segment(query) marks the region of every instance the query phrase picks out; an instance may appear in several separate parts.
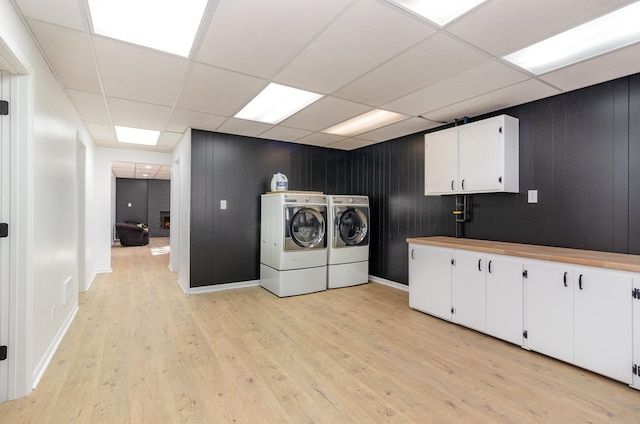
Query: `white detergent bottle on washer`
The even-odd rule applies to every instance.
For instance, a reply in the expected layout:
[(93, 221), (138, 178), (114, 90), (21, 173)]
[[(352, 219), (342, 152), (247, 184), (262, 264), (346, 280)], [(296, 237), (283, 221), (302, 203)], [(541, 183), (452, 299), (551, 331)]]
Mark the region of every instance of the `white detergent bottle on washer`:
[(284, 191), (288, 190), (288, 181), (287, 176), (279, 172), (275, 173), (277, 174), (273, 174), (273, 176), (271, 180), (271, 190), (272, 192), (279, 191)]

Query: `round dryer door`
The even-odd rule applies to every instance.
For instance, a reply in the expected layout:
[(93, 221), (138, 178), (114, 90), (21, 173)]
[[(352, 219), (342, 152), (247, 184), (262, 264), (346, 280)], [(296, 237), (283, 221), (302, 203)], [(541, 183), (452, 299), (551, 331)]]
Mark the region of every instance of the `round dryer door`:
[(323, 244), (325, 235), (325, 222), (324, 218), (320, 212), (314, 209), (308, 208), (302, 208), (293, 215), (290, 220), (290, 235), (295, 244), (303, 248), (310, 248), (319, 247)]
[(338, 230), (341, 240), (348, 246), (357, 246), (362, 244), (366, 239), (368, 231), (367, 218), (363, 212), (360, 209), (350, 208), (344, 211), (340, 216), (338, 224)]

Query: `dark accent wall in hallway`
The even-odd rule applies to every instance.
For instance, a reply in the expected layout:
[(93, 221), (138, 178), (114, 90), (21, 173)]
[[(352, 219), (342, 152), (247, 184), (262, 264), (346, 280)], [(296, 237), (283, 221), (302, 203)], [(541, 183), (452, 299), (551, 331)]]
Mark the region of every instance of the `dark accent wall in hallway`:
[[(260, 195), (270, 190), (270, 182), (273, 174), (279, 171), (288, 176), (290, 190), (319, 191), (329, 193), (348, 192), (350, 188), (348, 181), (341, 177), (347, 174), (348, 152), (303, 145), (193, 130), (192, 134), (191, 195), (191, 287), (195, 287), (259, 279), (260, 239)], [(220, 210), (220, 200), (227, 200), (227, 210)]]
[(148, 215), (148, 204), (147, 199), (148, 185), (147, 180), (140, 179), (120, 178), (116, 178), (116, 222), (128, 221), (140, 223), (146, 223)]
[[(424, 133), (411, 135), (349, 152), (193, 130), (192, 141), (192, 200), (191, 287), (259, 279), (259, 195), (267, 190), (273, 172), (280, 171), (288, 175), (291, 189), (369, 195), (371, 208), (370, 275), (408, 284), (407, 237), (444, 235), (606, 251), (640, 254), (640, 206), (640, 74), (473, 118), (470, 122), (503, 113), (520, 118), (520, 194), (473, 194), (473, 221), (457, 226), (452, 213), (455, 206), (455, 196), (424, 196)], [(539, 204), (527, 204), (528, 189), (538, 189)], [(222, 212), (218, 206), (221, 199), (228, 200), (228, 209)]]

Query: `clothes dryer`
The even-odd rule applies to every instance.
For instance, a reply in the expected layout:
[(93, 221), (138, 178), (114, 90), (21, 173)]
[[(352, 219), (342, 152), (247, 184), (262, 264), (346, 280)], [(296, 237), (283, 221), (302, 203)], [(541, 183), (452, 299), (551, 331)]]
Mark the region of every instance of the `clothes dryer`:
[(311, 293), (326, 289), (327, 240), (326, 236), (327, 218), (327, 200), (325, 195), (298, 193), (276, 193), (261, 195), (261, 220), (260, 285), (280, 297)]
[(370, 226), (369, 221), (369, 203), (368, 196), (332, 195), (328, 197), (329, 221), (328, 232), (328, 243), (327, 288), (336, 288), (368, 283), (369, 235)]

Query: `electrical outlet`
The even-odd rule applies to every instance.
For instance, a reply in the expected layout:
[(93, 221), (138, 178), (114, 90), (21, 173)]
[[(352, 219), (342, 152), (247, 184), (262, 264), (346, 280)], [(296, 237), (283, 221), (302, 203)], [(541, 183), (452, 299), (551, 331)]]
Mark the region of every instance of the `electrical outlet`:
[(536, 190), (528, 190), (528, 203), (532, 204), (537, 203), (538, 203), (538, 191)]
[(227, 201), (225, 200), (221, 200), (220, 203), (220, 209), (222, 210), (226, 210), (227, 208)]

